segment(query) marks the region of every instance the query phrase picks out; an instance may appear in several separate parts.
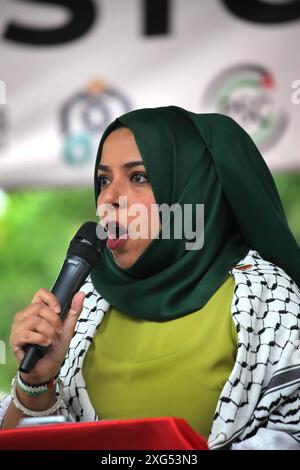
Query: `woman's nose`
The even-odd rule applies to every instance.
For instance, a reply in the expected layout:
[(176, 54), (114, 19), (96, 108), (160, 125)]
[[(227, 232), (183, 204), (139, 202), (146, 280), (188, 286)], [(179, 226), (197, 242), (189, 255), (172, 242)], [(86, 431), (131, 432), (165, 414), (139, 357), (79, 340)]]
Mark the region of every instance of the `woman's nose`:
[(104, 220), (109, 219), (115, 220), (123, 216), (124, 217), (127, 212), (127, 199), (126, 188), (119, 182), (113, 181), (103, 190), (100, 193), (97, 202), (97, 211), (99, 218)]
[(120, 185), (116, 182), (111, 182), (108, 187), (104, 190), (103, 191), (103, 197), (101, 198), (103, 203), (112, 205), (117, 206), (119, 205), (119, 198), (121, 194), (120, 191)]
[(128, 199), (129, 195), (127, 186), (125, 182), (119, 179), (115, 179), (100, 192), (98, 200), (98, 204), (103, 204), (112, 206), (121, 209), (127, 209)]
[(108, 193), (110, 194), (105, 194), (105, 196), (100, 200), (102, 204), (116, 206), (114, 207), (118, 207), (119, 203), (119, 197), (115, 194), (117, 193)]

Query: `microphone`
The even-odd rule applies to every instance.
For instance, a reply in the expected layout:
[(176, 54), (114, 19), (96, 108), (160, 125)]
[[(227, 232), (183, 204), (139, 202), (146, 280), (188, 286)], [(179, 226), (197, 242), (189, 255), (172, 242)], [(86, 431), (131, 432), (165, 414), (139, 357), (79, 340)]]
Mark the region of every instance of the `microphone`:
[[(51, 291), (58, 299), (61, 309), (60, 316), (63, 322), (70, 307), (73, 297), (80, 289), (92, 269), (99, 261), (106, 244), (107, 239), (107, 235), (101, 225), (97, 226), (97, 222), (86, 222), (80, 227), (75, 236), (71, 241), (68, 248), (66, 258)], [(46, 347), (32, 344), (28, 344), (23, 347), (25, 354), (19, 368), (20, 372), (28, 373), (33, 370), (38, 360), (42, 358), (46, 353), (50, 346)]]

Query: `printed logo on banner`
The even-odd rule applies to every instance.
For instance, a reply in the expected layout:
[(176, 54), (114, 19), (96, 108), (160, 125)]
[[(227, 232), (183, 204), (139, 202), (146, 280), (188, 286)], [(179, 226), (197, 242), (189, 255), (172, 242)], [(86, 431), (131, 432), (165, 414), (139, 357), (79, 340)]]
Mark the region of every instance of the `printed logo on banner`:
[(270, 71), (262, 67), (251, 65), (238, 65), (229, 68), (221, 72), (209, 85), (204, 94), (203, 101), (203, 105), (208, 108), (213, 112), (217, 112), (228, 115), (237, 121), (249, 134), (262, 151), (268, 150), (274, 146), (284, 133), (288, 120), (287, 114), (281, 108), (278, 103), (276, 83)]
[(0, 80), (0, 149), (7, 143), (8, 133), (8, 118), (6, 106), (6, 85), (4, 81)]
[(62, 106), (60, 112), (60, 125), (64, 138), (62, 154), (63, 159), (67, 165), (76, 166), (80, 166), (90, 164), (95, 157), (100, 138), (103, 132), (115, 116), (128, 112), (131, 108), (129, 100), (123, 93), (99, 80), (94, 80), (89, 83), (85, 90), (80, 91), (68, 99)]

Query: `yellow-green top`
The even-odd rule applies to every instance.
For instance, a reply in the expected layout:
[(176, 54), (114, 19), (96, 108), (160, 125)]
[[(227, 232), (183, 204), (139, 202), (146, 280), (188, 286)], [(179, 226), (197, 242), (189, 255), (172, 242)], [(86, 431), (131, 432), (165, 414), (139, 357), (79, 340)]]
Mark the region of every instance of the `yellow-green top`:
[(83, 367), (83, 375), (91, 402), (100, 419), (123, 419), (168, 416), (184, 418), (201, 435), (208, 437), (212, 424), (217, 403), (223, 387), (233, 367), (237, 351), (237, 335), (231, 314), (234, 285), (234, 278), (230, 275), (202, 309), (176, 319), (163, 322), (149, 321), (130, 317), (110, 306), (101, 323), (85, 356)]

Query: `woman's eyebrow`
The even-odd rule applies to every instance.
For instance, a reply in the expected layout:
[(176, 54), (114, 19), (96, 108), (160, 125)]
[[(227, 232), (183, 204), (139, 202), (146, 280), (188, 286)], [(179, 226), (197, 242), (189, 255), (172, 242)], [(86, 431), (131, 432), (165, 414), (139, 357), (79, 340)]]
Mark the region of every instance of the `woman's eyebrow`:
[[(143, 161), (135, 161), (131, 162), (128, 162), (123, 165), (121, 165), (125, 168), (131, 168), (135, 166), (137, 166), (144, 165)], [(101, 170), (105, 171), (109, 171), (109, 166), (105, 165), (103, 165), (99, 164), (98, 169), (98, 171)]]

